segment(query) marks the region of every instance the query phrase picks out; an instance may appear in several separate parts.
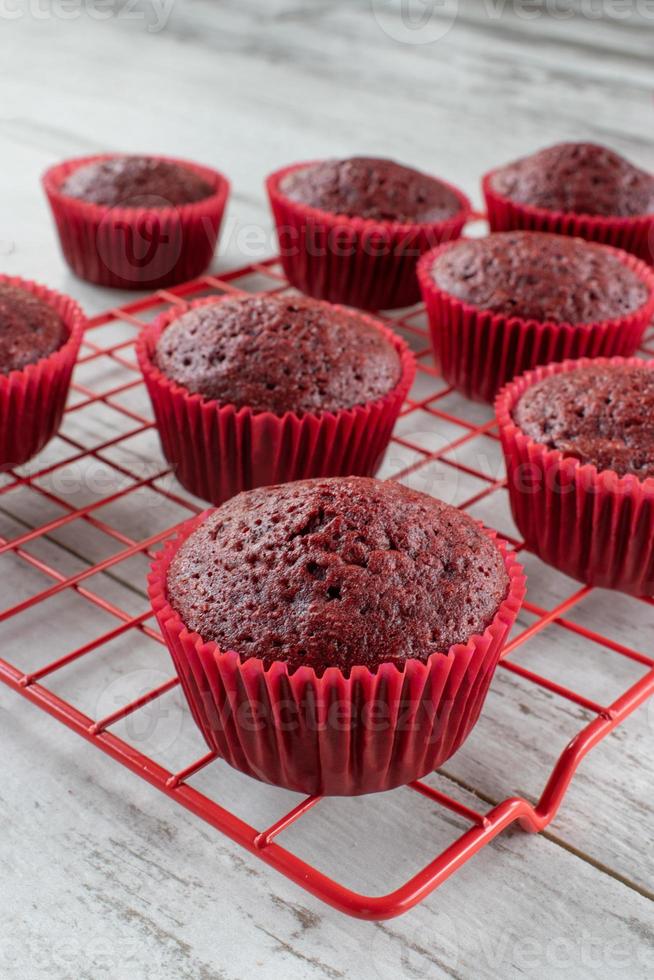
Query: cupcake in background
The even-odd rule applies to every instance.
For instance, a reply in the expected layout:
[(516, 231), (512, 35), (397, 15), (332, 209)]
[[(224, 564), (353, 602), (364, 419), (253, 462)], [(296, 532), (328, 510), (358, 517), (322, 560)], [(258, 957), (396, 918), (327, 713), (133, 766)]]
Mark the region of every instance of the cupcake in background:
[(0, 471), (11, 469), (24, 463), (39, 452), (57, 431), (61, 422), (74, 366), (81, 342), (85, 321), (82, 311), (73, 300), (30, 281), (16, 277), (0, 276)]
[(508, 486), (514, 518), (528, 548), (562, 572), (587, 583), (639, 595), (654, 596), (654, 361), (617, 358), (562, 362), (537, 369), (516, 379), (498, 395), (496, 410), (507, 467)]
[(487, 173), (482, 183), (491, 230), (525, 229), (547, 231), (576, 236), (622, 248), (635, 254), (650, 264), (654, 264), (654, 174), (641, 169), (610, 149), (596, 144), (570, 142), (552, 146)]
[(100, 285), (131, 289), (158, 288), (192, 279), (205, 271), (212, 259), (229, 190), (228, 180), (216, 170), (193, 163), (164, 157), (117, 155), (104, 155), (66, 161), (49, 169), (44, 175), (43, 184), (56, 224), (64, 256), (73, 271), (82, 278)]
[(150, 598), (194, 716), (210, 747), (237, 769), (269, 783), (307, 794), (353, 795), (387, 790), (426, 775), (457, 750), (476, 722), (506, 639), (524, 596), (524, 575), (514, 556), (465, 513), (394, 482), (352, 477), (291, 483), (242, 493), (211, 513), (193, 521), (156, 558), (149, 581)]
[(196, 302), (184, 315), (172, 309), (148, 326), (137, 341), (137, 354), (151, 399), (164, 453), (180, 482), (195, 495), (216, 504), (245, 489), (307, 477), (375, 473), (390, 439), (392, 429), (414, 377), (415, 359), (403, 341), (371, 317), (310, 299), (285, 296), (246, 296)]
[(469, 200), (459, 189), (434, 177), (387, 159), (356, 157), (347, 159), (295, 164), (269, 175), (266, 184), (278, 235), (282, 263), (289, 282), (309, 296), (366, 309), (391, 309), (414, 304), (420, 297), (414, 270), (419, 256), (438, 243), (458, 237), (471, 212)]
[(634, 354), (654, 313), (654, 272), (644, 263), (625, 252), (582, 240), (542, 232), (510, 231), (446, 244), (425, 255), (419, 263), (418, 276), (428, 315), (433, 346), (445, 380), (472, 398), (491, 401), (504, 383), (536, 365), (572, 358)]

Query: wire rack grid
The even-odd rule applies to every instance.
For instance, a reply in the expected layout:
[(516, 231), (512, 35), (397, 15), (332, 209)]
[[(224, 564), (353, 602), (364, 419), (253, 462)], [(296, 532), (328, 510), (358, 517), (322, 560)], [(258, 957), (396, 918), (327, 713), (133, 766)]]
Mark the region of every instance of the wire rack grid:
[[(91, 674), (98, 653), (120, 638), (129, 638), (132, 650), (147, 641), (162, 642), (146, 600), (143, 581), (132, 576), (130, 593), (138, 601), (122, 604), (103, 593), (98, 583), (137, 556), (147, 561), (180, 523), (205, 507), (179, 487), (161, 456), (146, 469), (128, 452), (119, 452), (153, 428), (132, 348), (138, 330), (158, 312), (205, 295), (248, 292), (275, 293), (290, 289), (275, 257), (217, 276), (206, 276), (170, 290), (161, 290), (95, 317), (88, 325), (65, 419), (90, 413), (96, 421), (91, 439), (68, 434), (66, 422), (52, 446), (19, 472), (4, 474), (0, 489), (0, 514), (15, 514), (9, 504), (14, 493), (28, 489), (45, 519), (24, 518), (0, 538), (0, 563), (5, 555), (38, 575), (38, 584), (0, 610), (0, 628), (66, 592), (102, 612), (102, 627), (80, 644), (65, 636), (63, 653), (27, 668), (0, 658), (0, 681), (306, 890), (344, 913), (368, 919), (391, 918), (421, 901), (514, 821), (528, 831), (539, 831), (551, 822), (583, 757), (654, 692), (654, 657), (578, 623), (569, 614), (592, 590), (580, 585), (549, 609), (526, 597), (530, 624), (518, 628), (504, 652), (501, 669), (582, 709), (580, 728), (548, 772), (543, 772), (542, 792), (535, 802), (514, 794), (488, 808), (473, 806), (422, 779), (408, 788), (466, 822), (463, 832), (390, 893), (367, 895), (340, 883), (280, 843), (280, 837), (322, 802), (320, 796), (301, 799), (266, 826), (254, 826), (215, 794), (208, 794), (191, 785), (194, 777), (213, 766), (225, 766), (214, 754), (201, 751), (178, 767), (163, 766), (136, 741), (115, 733), (118, 726), (179, 687), (177, 676), (168, 676), (103, 715), (91, 716), (55, 690), (53, 679), (83, 663)], [(464, 402), (443, 382), (432, 362), (424, 309), (420, 306), (382, 317), (407, 339), (418, 357), (418, 377), (402, 413), (381, 474), (433, 490), (433, 473), (439, 472), (439, 496), (444, 484), (462, 484), (457, 505), (469, 509), (495, 494), (506, 494), (502, 469), (483, 457), (470, 458), (465, 449), (480, 436), (497, 450), (499, 442), (491, 411)], [(638, 677), (608, 703), (602, 703), (518, 662), (512, 655), (552, 624), (638, 665)], [(179, 517), (141, 540), (120, 506), (115, 519), (108, 517), (118, 503), (134, 501), (142, 490), (179, 510)], [(59, 567), (42, 545), (61, 540), (61, 533), (82, 527), (112, 542), (110, 554), (83, 555), (74, 570)], [(93, 464), (101, 469), (109, 462), (117, 483), (96, 489), (90, 500), (68, 491), (67, 474)], [(108, 425), (102, 439), (100, 421), (108, 409), (122, 422), (117, 433)], [(503, 536), (519, 552), (524, 544), (504, 531)], [(649, 336), (642, 353), (653, 357)]]

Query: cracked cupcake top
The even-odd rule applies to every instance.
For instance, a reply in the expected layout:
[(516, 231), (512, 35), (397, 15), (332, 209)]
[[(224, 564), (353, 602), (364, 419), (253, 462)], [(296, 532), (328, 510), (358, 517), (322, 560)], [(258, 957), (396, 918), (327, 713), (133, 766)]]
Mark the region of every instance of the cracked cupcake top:
[(518, 203), (554, 211), (571, 212), (610, 217), (624, 217), (654, 213), (654, 175), (635, 166), (619, 154), (603, 146), (590, 143), (561, 143), (520, 159), (497, 170), (491, 180), (492, 190)]
[(390, 160), (379, 158), (354, 157), (349, 159), (324, 161), (295, 171), (286, 176), (279, 187), (282, 193), (292, 200), (327, 212), (380, 221), (390, 221), (404, 223), (426, 223), (442, 221), (461, 211), (461, 202), (453, 191), (438, 179)]
[(226, 650), (262, 659), (265, 665), (284, 660), (292, 670), (304, 665), (321, 673), (330, 666), (347, 672), (354, 665), (373, 669), (385, 661), (400, 665), (408, 658), (426, 659), (481, 632), (491, 623), (508, 591), (509, 578), (499, 547), (464, 513), (440, 501), (393, 482), (383, 482), (369, 478), (353, 477), (303, 481), (244, 492), (221, 506), (190, 535), (175, 556), (168, 571), (168, 599), (187, 627)]
[(546, 233), (525, 231), (510, 231), (491, 234), (484, 238), (460, 240), (445, 249), (437, 258), (431, 270), (432, 277), (439, 288), (478, 308), (500, 314), (544, 321), (576, 323), (590, 323), (620, 317), (641, 307), (648, 300), (649, 290), (644, 281), (616, 255), (604, 246), (580, 239)]
[(54, 308), (27, 290), (10, 284), (0, 283), (0, 372), (6, 374), (14, 370), (21, 370), (28, 365), (36, 362), (58, 350), (68, 340), (68, 332), (62, 319)]
[(214, 194), (212, 186), (197, 173), (182, 164), (155, 158), (139, 156), (117, 156), (108, 159), (89, 163), (74, 170), (63, 183), (60, 189), (62, 194), (88, 202), (110, 207), (142, 207), (159, 208), (184, 205), (202, 200)]
[(389, 393), (399, 381), (401, 373), (400, 357), (392, 343), (377, 326), (353, 312), (342, 310), (323, 302), (299, 297), (253, 297), (226, 299), (189, 310), (162, 331), (153, 360), (162, 373), (192, 393), (227, 404), (283, 415), (286, 411), (301, 413), (339, 410), (374, 401)]
[(621, 476), (632, 474), (642, 479), (654, 476), (654, 372), (644, 364), (640, 367), (629, 364), (607, 363), (583, 365), (575, 370), (549, 376), (526, 390), (512, 411), (515, 424), (531, 439), (586, 464), (594, 464), (598, 470), (611, 469)]

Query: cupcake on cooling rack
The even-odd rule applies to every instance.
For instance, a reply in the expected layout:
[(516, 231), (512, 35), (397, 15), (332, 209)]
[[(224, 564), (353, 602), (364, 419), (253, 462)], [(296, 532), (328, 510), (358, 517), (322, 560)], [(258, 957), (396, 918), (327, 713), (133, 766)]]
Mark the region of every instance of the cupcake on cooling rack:
[(420, 298), (414, 270), (418, 256), (437, 243), (458, 237), (470, 213), (470, 203), (463, 193), (448, 183), (388, 159), (356, 157), (347, 159), (295, 164), (271, 174), (266, 183), (278, 234), (282, 263), (288, 280), (301, 291), (315, 297), (367, 309), (388, 309), (411, 305)]
[(646, 264), (623, 251), (574, 238), (538, 232), (512, 231), (446, 244), (425, 255), (419, 263), (418, 276), (428, 314), (433, 347), (446, 380), (472, 398), (491, 401), (501, 386), (511, 378), (537, 365), (569, 358), (634, 354), (654, 313), (654, 273)]
[(514, 518), (528, 547), (545, 561), (581, 581), (638, 595), (654, 595), (654, 361), (617, 358), (562, 362), (539, 368), (515, 380), (502, 391), (495, 404), (507, 466), (509, 491)]
[(191, 279), (203, 273), (212, 259), (229, 190), (228, 180), (216, 170), (185, 161), (155, 156), (103, 155), (66, 161), (49, 169), (44, 176), (43, 183), (57, 227), (64, 256), (73, 271), (82, 278), (101, 285), (124, 288), (158, 288)]
[(15, 467), (25, 462), (40, 451), (59, 428), (82, 335), (85, 321), (81, 309), (74, 301), (33, 282), (16, 277), (0, 276), (0, 471)]
[(137, 353), (152, 402), (163, 450), (181, 483), (198, 496), (217, 504), (244, 489), (306, 477), (374, 473), (387, 446), (391, 432), (415, 373), (415, 360), (404, 342), (379, 322), (367, 316), (313, 300), (286, 296), (244, 296), (197, 302), (183, 315), (173, 309), (144, 330), (137, 345)]
[(491, 171), (483, 179), (483, 188), (491, 229), (497, 231), (519, 228), (547, 231), (576, 236), (617, 246), (633, 253), (650, 263), (654, 264), (654, 175), (635, 166), (618, 154), (605, 147), (590, 143), (561, 143)]
[(395, 483), (354, 477), (305, 481), (241, 493), (212, 513), (190, 522), (156, 559), (148, 584), (151, 600), (194, 716), (211, 748), (237, 769), (265, 781), (303, 793), (350, 795), (386, 790), (418, 778), (435, 769), (459, 747), (477, 720), (505, 639), (515, 619), (524, 593), (524, 576), (514, 557), (473, 519), (446, 504)]

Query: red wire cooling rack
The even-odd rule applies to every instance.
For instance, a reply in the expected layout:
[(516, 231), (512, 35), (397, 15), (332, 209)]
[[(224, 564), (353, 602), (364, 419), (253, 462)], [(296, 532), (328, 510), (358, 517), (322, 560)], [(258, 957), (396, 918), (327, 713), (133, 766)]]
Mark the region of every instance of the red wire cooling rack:
[[(64, 434), (59, 435), (60, 457), (51, 465), (31, 464), (29, 475), (7, 474), (0, 488), (0, 508), (14, 489), (28, 486), (45, 508), (54, 506), (63, 512), (40, 526), (29, 526), (13, 539), (0, 538), (0, 557), (9, 552), (49, 581), (48, 586), (0, 611), (0, 625), (69, 589), (116, 621), (111, 628), (28, 673), (0, 658), (0, 680), (180, 804), (317, 897), (345, 913), (368, 919), (391, 918), (416, 905), (515, 820), (526, 830), (539, 831), (551, 821), (582, 758), (654, 692), (654, 658), (586, 628), (567, 617), (573, 607), (588, 595), (590, 587), (580, 587), (556, 607), (546, 610), (528, 599), (525, 606), (533, 621), (507, 646), (501, 668), (584, 709), (591, 716), (557, 759), (536, 805), (513, 796), (480, 813), (420, 780), (409, 788), (464, 819), (469, 826), (463, 834), (399, 887), (384, 896), (360, 894), (334, 880), (279, 843), (279, 836), (321, 802), (319, 797), (307, 797), (269, 827), (255, 827), (188, 783), (190, 779), (211, 764), (222, 765), (212, 752), (191, 760), (179, 771), (168, 770), (111, 729), (165, 695), (180, 683), (174, 676), (104, 717), (90, 717), (49, 688), (46, 681), (82, 659), (92, 669), (94, 652), (128, 633), (135, 649), (145, 636), (161, 642), (145, 600), (137, 616), (99, 595), (92, 579), (136, 555), (148, 556), (175, 530), (170, 526), (144, 540), (134, 540), (118, 519), (109, 523), (99, 512), (144, 486), (184, 509), (185, 517), (202, 509), (175, 487), (161, 458), (161, 469), (146, 476), (112, 459), (111, 465), (127, 484), (78, 508), (57, 491), (60, 481), (50, 479), (73, 466), (104, 460), (103, 454), (153, 427), (151, 419), (127, 406), (124, 396), (143, 384), (130, 349), (139, 328), (157, 311), (204, 295), (243, 292), (278, 292), (289, 288), (275, 258), (215, 277), (207, 276), (168, 291), (162, 290), (92, 319), (86, 335), (68, 411), (71, 415), (85, 408), (100, 413), (108, 407), (120, 413), (128, 430), (89, 446)], [(503, 481), (449, 455), (479, 435), (497, 440), (493, 419), (477, 424), (470, 413), (448, 413), (452, 389), (445, 386), (431, 363), (422, 307), (384, 318), (409, 339), (419, 359), (418, 378), (402, 417), (418, 412), (444, 433), (456, 426), (456, 437), (432, 449), (396, 434), (387, 461), (404, 453), (405, 459), (390, 476), (407, 480), (434, 461), (479, 480), (482, 489), (459, 505), (467, 508), (494, 493), (506, 493)], [(511, 654), (551, 623), (641, 665), (644, 675), (610, 704), (600, 704), (512, 660)], [(34, 543), (53, 541), (51, 536), (79, 520), (113, 539), (119, 551), (70, 575), (35, 554)], [(93, 387), (78, 382), (87, 365), (104, 365), (119, 382), (101, 391), (103, 370), (94, 371)], [(103, 326), (129, 325), (129, 336), (103, 345)], [(131, 582), (144, 600), (143, 582)], [(510, 542), (521, 550), (521, 541)]]

